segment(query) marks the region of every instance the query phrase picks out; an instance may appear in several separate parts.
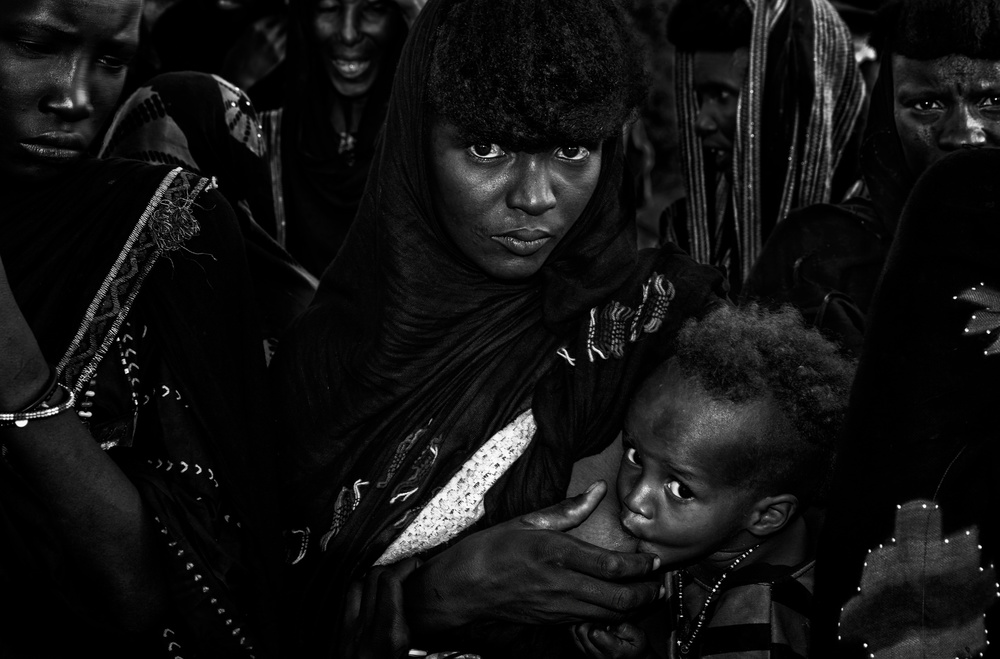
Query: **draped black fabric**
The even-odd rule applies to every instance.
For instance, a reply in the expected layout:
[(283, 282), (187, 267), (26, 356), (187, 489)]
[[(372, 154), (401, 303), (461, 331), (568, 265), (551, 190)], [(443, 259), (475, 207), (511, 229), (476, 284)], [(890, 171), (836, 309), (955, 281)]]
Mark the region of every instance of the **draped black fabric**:
[(901, 213), (914, 179), (905, 162), (895, 125), (891, 58), (888, 54), (882, 61), (879, 76), (872, 91), (860, 156), (860, 165), (866, 185), (862, 194), (839, 204), (815, 204), (793, 212), (777, 226), (765, 245), (741, 295), (745, 298), (792, 304), (802, 311), (808, 323), (825, 331), (853, 354), (859, 354), (866, 326), (865, 319)]
[[(117, 336), (123, 343), (111, 342), (77, 405), (96, 440), (115, 445), (108, 452), (137, 487), (158, 528), (173, 608), (152, 638), (131, 638), (112, 628), (88, 602), (87, 592), (94, 587), (76, 568), (42, 504), (12, 466), (0, 461), (0, 580), (6, 602), (18, 601), (16, 612), (7, 608), (0, 632), (0, 655), (65, 656), (86, 647), (108, 657), (158, 656), (176, 641), (187, 656), (249, 656), (245, 645), (255, 646), (257, 656), (268, 656), (270, 614), (262, 609), (274, 587), (274, 522), (269, 465), (272, 460), (264, 408), (263, 351), (239, 230), (228, 204), (216, 191), (199, 192), (190, 208), (198, 231), (182, 231), (178, 207), (198, 189), (199, 177), (181, 172), (169, 189), (162, 183), (170, 168), (116, 159), (83, 161), (55, 179), (8, 194), (0, 232), (0, 252), (16, 299), (51, 364), (58, 365), (113, 266), (126, 252), (123, 247), (144, 215), (159, 242), (173, 247), (161, 255), (144, 278), (136, 275), (148, 261), (125, 258), (118, 283), (138, 292), (127, 318), (123, 317), (128, 296), (112, 294), (111, 313), (89, 324), (85, 340)], [(158, 192), (164, 192), (160, 205), (150, 204)]]
[[(995, 185), (1000, 172), (1000, 149), (976, 149), (952, 154), (931, 166), (918, 180), (905, 207), (876, 294), (852, 394), (832, 500), (818, 553), (814, 647), (817, 656), (843, 658), (887, 654), (909, 642), (935, 656), (998, 656), (994, 647), (985, 648), (985, 629), (996, 627), (998, 616), (994, 568), (998, 554), (997, 508), (1000, 504), (996, 418), (1000, 361), (995, 347), (1000, 317), (1000, 196)], [(914, 506), (930, 509), (917, 528), (905, 524), (902, 509)], [(855, 614), (842, 619), (840, 609), (851, 599)]]
[[(283, 195), (288, 226), (286, 249), (312, 273), (319, 277), (337, 253), (357, 212), (374, 153), (375, 138), (382, 125), (402, 38), (390, 44), (382, 57), (379, 75), (369, 92), (358, 131), (354, 136), (354, 149), (341, 153), (341, 135), (334, 127), (331, 116), (333, 105), (350, 106), (352, 101), (339, 96), (329, 79), (323, 65), (324, 56), (310, 34), (315, 2), (297, 1), (290, 7), (288, 63), (294, 63), (281, 116), (281, 153), (269, 154), (281, 161)], [(396, 29), (405, 35), (400, 14), (394, 18), (401, 24)], [(350, 113), (346, 116), (350, 132)]]
[[(515, 281), (494, 280), (479, 270), (450, 242), (434, 214), (428, 170), (430, 120), (426, 88), (435, 36), (449, 1), (427, 3), (415, 23), (400, 60), (385, 127), (358, 216), (339, 255), (324, 275), (314, 303), (293, 329), (271, 367), (286, 436), (281, 487), (290, 497), (289, 519), (298, 532), (309, 526), (309, 542), (297, 552), (297, 622), (315, 637), (307, 641), (314, 650), (330, 642), (327, 623), (340, 605), (346, 581), (369, 568), (409, 519), (485, 441), (530, 407), (538, 429), (526, 452), (487, 495), (484, 524), (490, 524), (562, 499), (574, 460), (604, 448), (616, 436), (633, 385), (669, 353), (675, 332), (688, 315), (699, 314), (719, 298), (722, 277), (711, 267), (697, 265), (673, 246), (638, 256), (635, 247), (634, 207), (630, 185), (623, 185), (622, 145), (618, 137), (605, 141), (598, 185), (583, 213), (535, 276)], [(587, 358), (590, 310), (615, 301), (636, 311), (643, 303), (643, 284), (655, 273), (663, 276), (676, 290), (658, 330), (624, 346), (623, 358)], [(561, 347), (575, 364), (556, 356)]]
[(219, 189), (236, 212), (243, 236), (259, 309), (264, 322), (264, 336), (270, 340), (279, 336), (311, 300), (317, 283), (272, 237), (276, 230), (273, 202), (258, 117), (246, 94), (221, 78), (210, 74), (186, 71), (161, 74), (148, 81), (127, 98), (116, 114), (101, 151), (101, 157), (120, 157), (176, 166), (216, 179)]

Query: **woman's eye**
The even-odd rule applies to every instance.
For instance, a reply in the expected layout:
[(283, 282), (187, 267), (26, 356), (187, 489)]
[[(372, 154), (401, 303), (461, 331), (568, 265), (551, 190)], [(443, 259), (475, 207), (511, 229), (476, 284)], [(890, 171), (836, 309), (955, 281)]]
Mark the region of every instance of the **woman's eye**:
[(626, 458), (631, 465), (639, 466), (639, 457), (637, 452), (635, 448), (630, 447), (626, 449)]
[(468, 151), (477, 158), (487, 160), (495, 159), (505, 155), (504, 151), (496, 144), (474, 144), (468, 148)]
[(689, 500), (694, 498), (694, 495), (687, 486), (676, 480), (671, 480), (666, 483), (666, 486), (671, 495), (678, 499), (685, 500)]
[(589, 150), (581, 146), (571, 146), (569, 147), (560, 147), (556, 152), (557, 157), (567, 160), (574, 161), (580, 161), (586, 159), (590, 154)]
[(98, 63), (105, 68), (114, 71), (122, 71), (127, 67), (129, 62), (119, 57), (105, 56), (98, 59)]
[(39, 56), (51, 54), (55, 52), (55, 48), (41, 42), (29, 41), (25, 41), (21, 40), (16, 42), (17, 48), (23, 52), (31, 56)]

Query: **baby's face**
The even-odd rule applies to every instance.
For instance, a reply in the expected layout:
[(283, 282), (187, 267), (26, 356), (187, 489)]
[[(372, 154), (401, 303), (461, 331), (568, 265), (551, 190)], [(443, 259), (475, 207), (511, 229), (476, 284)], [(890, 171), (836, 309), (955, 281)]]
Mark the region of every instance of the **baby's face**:
[(712, 400), (699, 385), (678, 375), (676, 366), (672, 365), (665, 378), (645, 385), (630, 408), (623, 435), (624, 452), (618, 475), (617, 490), (621, 505), (621, 522), (624, 529), (640, 541), (637, 550), (658, 554), (666, 565), (698, 562), (727, 547), (748, 524), (756, 498), (752, 491), (728, 483), (724, 478), (728, 447), (746, 435), (760, 417), (760, 405), (724, 403)]

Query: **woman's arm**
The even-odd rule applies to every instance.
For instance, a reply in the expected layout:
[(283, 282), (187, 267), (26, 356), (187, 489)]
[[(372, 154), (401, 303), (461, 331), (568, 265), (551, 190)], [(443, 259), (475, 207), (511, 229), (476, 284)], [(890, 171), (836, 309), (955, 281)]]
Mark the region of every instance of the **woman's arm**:
[[(70, 411), (53, 417), (31, 421), (24, 427), (9, 426), (0, 429), (0, 439), (7, 448), (7, 459), (34, 489), (51, 512), (53, 521), (79, 564), (99, 587), (92, 589), (102, 599), (98, 604), (107, 607), (110, 618), (129, 631), (139, 631), (148, 627), (164, 610), (165, 593), (157, 552), (154, 548), (151, 524), (136, 488), (94, 440), (75, 414)], [(9, 413), (23, 409), (42, 391), (49, 376), (50, 369), (29, 326), (17, 305), (0, 261), (0, 411)]]

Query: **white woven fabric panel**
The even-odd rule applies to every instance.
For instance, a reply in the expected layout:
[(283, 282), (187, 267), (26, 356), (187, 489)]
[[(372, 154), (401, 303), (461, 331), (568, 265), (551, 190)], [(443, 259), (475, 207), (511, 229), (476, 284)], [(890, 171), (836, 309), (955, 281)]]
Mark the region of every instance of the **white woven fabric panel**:
[(376, 565), (390, 564), (425, 551), (453, 538), (480, 519), (484, 513), (484, 497), (489, 489), (523, 453), (535, 434), (536, 425), (530, 409), (487, 441), (459, 470), (432, 500), (428, 502), (417, 516), (376, 561)]

